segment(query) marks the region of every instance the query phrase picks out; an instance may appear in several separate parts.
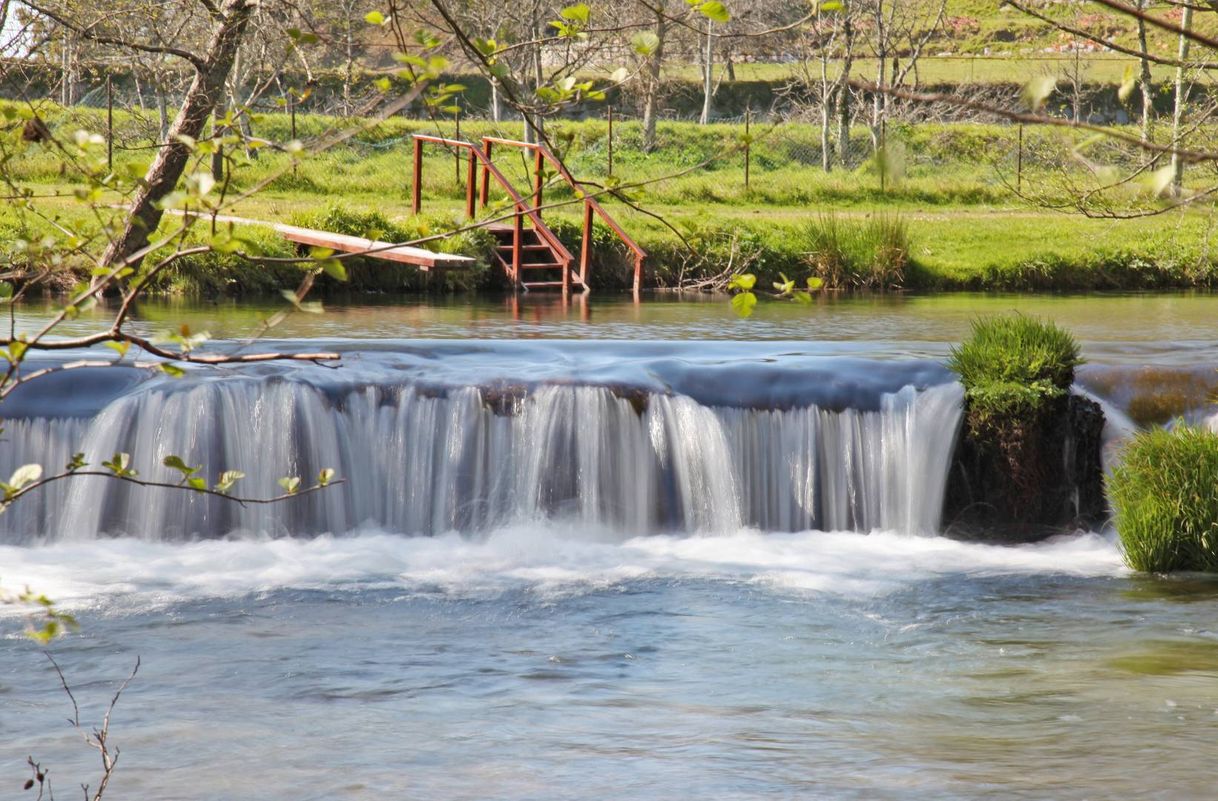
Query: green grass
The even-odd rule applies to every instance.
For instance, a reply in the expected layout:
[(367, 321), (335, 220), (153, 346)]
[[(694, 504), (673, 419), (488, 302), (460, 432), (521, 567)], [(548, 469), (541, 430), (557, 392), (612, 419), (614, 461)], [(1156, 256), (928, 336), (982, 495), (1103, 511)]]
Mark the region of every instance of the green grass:
[(1116, 525), (1127, 563), (1136, 570), (1151, 572), (1195, 571), (1218, 572), (1218, 456), (1218, 434), (1200, 429), (1182, 426), (1171, 430), (1155, 429), (1140, 433), (1125, 447), (1121, 462), (1109, 476), (1107, 491), (1115, 512)]
[(813, 273), (824, 281), (825, 286), (832, 288), (888, 289), (906, 285), (905, 272), (909, 264), (909, 238), (907, 225), (900, 217), (884, 214), (879, 214), (861, 219), (845, 219), (834, 216), (823, 216), (803, 225), (796, 248), (805, 252)]
[(971, 336), (961, 344), (951, 349), (947, 365), (958, 377), (965, 389), (971, 413), (982, 419), (998, 421), (1025, 419), (1044, 410), (1048, 401), (1064, 396), (1073, 381), (1075, 369), (1081, 362), (1079, 346), (1070, 333), (1050, 322), (1020, 314), (981, 319), (973, 322)]
[[(642, 132), (633, 124), (616, 126), (613, 179), (630, 186), (629, 197), (664, 222), (608, 196), (602, 202), (649, 252), (653, 282), (671, 287), (683, 273), (687, 279), (719, 273), (733, 252), (741, 251), (761, 281), (808, 274), (817, 260), (813, 231), (824, 218), (852, 228), (882, 216), (905, 229), (903, 268), (875, 281), (857, 272), (836, 282), (844, 286), (886, 285), (925, 290), (978, 289), (1029, 290), (1141, 289), (1218, 286), (1218, 269), (1207, 245), (1214, 225), (1210, 209), (1201, 207), (1132, 220), (1091, 219), (1029, 207), (1009, 191), (1016, 131), (1008, 126), (962, 124), (893, 126), (906, 154), (906, 170), (882, 187), (872, 162), (824, 173), (819, 165), (819, 130), (813, 125), (754, 126), (749, 186), (745, 186), (740, 126), (663, 123), (656, 151), (645, 154), (636, 146)], [(264, 150), (234, 171), (231, 189), (237, 193), (270, 179), (268, 187), (226, 211), (265, 222), (314, 219), (337, 201), (346, 214), (379, 214), (377, 225), (408, 235), (450, 228), (464, 216), (464, 172), (449, 153), (429, 147), (424, 164), (423, 221), (410, 219), (410, 132), (437, 130), (435, 123), (394, 118), (362, 129), (348, 143), (305, 160), (293, 173), (284, 156)], [(13, 175), (36, 195), (35, 208), (85, 231), (97, 228), (52, 155), (39, 145), (14, 145), (21, 149), (9, 164)], [(551, 132), (576, 176), (601, 184), (607, 183), (607, 127), (602, 120), (553, 125)], [(1078, 145), (1072, 137), (1028, 129), (1024, 189), (1052, 190), (1052, 176), (1040, 159), (1054, 159)], [(146, 132), (139, 119), (126, 112), (117, 115), (116, 169), (138, 169), (148, 150), (136, 150)], [(579, 199), (563, 185), (546, 189), (547, 217), (561, 227), (570, 246), (578, 244)], [(621, 286), (629, 273), (609, 233), (600, 230), (593, 278), (600, 289)], [(13, 206), (0, 209), (0, 248), (10, 252), (22, 226), (33, 227), (26, 239), (54, 230)], [(60, 134), (104, 125), (100, 112), (47, 106), (44, 114)], [(529, 167), (517, 153), (499, 151), (495, 161), (520, 188), (528, 185)], [(304, 113), (298, 117), (298, 133), (309, 138), (351, 123)], [(287, 117), (271, 114), (255, 120), (255, 133), (280, 142), (288, 135)], [(520, 136), (515, 126), (465, 122), (461, 136), (470, 139), (493, 133)], [(503, 195), (494, 190), (483, 220), (510, 212)], [(224, 286), (246, 280), (225, 267)], [(865, 147), (867, 134), (861, 128), (853, 136)], [(1107, 154), (1114, 162), (1126, 156), (1119, 149)], [(478, 250), (476, 241), (451, 245)]]

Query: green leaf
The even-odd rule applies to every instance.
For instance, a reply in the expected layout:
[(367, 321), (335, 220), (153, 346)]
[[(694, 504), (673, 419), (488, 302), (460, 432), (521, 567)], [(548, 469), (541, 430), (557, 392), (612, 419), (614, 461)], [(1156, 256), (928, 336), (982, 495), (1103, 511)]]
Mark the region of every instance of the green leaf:
[(278, 484), (287, 494), (292, 495), (297, 493), (299, 489), (301, 481), (299, 477), (283, 477), (278, 480)]
[(23, 358), (28, 349), (29, 345), (21, 340), (13, 340), (8, 347), (9, 359), (13, 364), (19, 363)]
[(342, 262), (336, 259), (327, 259), (319, 263), (325, 273), (340, 282), (346, 282), (348, 279), (348, 274), (346, 269)]
[(192, 467), (186, 464), (182, 458), (176, 455), (169, 455), (164, 458), (162, 464), (166, 467), (177, 470), (182, 473), (186, 477), (192, 476), (200, 471), (202, 467)]
[(1172, 165), (1168, 164), (1152, 172), (1147, 178), (1147, 185), (1150, 192), (1154, 197), (1161, 197), (1169, 193), (1173, 183), (1175, 175), (1175, 171)]
[(1022, 98), (1031, 111), (1039, 111), (1056, 87), (1057, 78), (1053, 76), (1040, 76), (1029, 81), (1022, 89)]
[(631, 46), (635, 53), (645, 56), (649, 56), (655, 52), (660, 46), (660, 40), (658, 35), (652, 31), (642, 31), (635, 34), (631, 39)]
[(158, 365), (158, 368), (167, 375), (174, 378), (180, 378), (185, 376), (185, 371), (180, 367), (175, 364), (169, 362), (165, 362)]
[(731, 278), (728, 284), (728, 289), (746, 291), (754, 289), (756, 281), (756, 275), (746, 273), (735, 275)]
[(839, 0), (827, 0), (826, 2), (820, 3), (817, 7), (817, 13), (839, 11), (843, 9), (843, 3)]
[(207, 490), (207, 482), (201, 477), (193, 476), (186, 479), (186, 485), (195, 490), (202, 491)]
[(806, 281), (808, 289), (811, 291), (815, 291), (821, 289), (824, 285), (824, 281), (822, 278), (814, 276), (809, 276)]
[(1124, 70), (1122, 82), (1118, 90), (1118, 99), (1123, 104), (1127, 102), (1136, 84), (1136, 73), (1133, 64), (1127, 64)]
[(117, 352), (120, 360), (125, 356), (129, 349), (131, 343), (124, 341), (116, 342), (115, 340), (103, 343), (105, 346)]
[(74, 454), (69, 462), (65, 467), (66, 472), (74, 472), (86, 466), (87, 466), (84, 453), (78, 453), (80, 452)]
[(379, 11), (374, 10), (365, 15), (364, 20), (371, 25), (380, 26), (384, 25), (386, 21), (385, 15)]
[(5, 281), (0, 281), (0, 301), (6, 301), (11, 300), (14, 294), (14, 286), (11, 282)]
[(579, 3), (564, 8), (559, 12), (561, 17), (566, 20), (584, 25), (588, 24), (590, 17), (590, 7), (584, 3)]
[(16, 490), (20, 489), (39, 480), (44, 472), (40, 464), (27, 464), (16, 469), (10, 478), (8, 484)]
[(213, 488), (216, 492), (227, 493), (238, 480), (245, 478), (245, 473), (235, 470), (229, 470), (221, 473), (218, 481)]
[(724, 23), (730, 21), (730, 14), (724, 4), (718, 0), (708, 0), (698, 5), (698, 11), (709, 19), (715, 22)]
[(335, 470), (328, 468), (321, 470), (318, 476), (318, 485), (322, 487), (328, 486), (332, 480), (335, 474)]
[(737, 294), (732, 297), (730, 303), (732, 308), (739, 317), (748, 317), (752, 314), (757, 302), (756, 296), (752, 292), (746, 291)]
[(133, 477), (137, 475), (136, 471), (130, 468), (130, 454), (123, 452), (113, 454), (115, 455), (108, 461), (103, 462), (101, 466), (111, 471), (114, 475), (122, 477)]

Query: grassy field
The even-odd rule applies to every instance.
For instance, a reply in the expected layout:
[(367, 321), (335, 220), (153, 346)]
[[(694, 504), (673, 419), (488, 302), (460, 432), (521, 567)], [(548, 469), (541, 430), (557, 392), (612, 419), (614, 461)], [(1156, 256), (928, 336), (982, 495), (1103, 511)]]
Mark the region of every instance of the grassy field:
[[(1111, 54), (1081, 54), (1077, 60), (1071, 54), (1037, 53), (1022, 53), (1002, 55), (978, 53), (923, 55), (918, 64), (919, 79), (923, 85), (950, 84), (968, 84), (1023, 83), (1044, 75), (1064, 77), (1077, 70), (1083, 83), (1118, 85), (1123, 81), (1125, 70), (1136, 60)], [(792, 63), (758, 61), (733, 64), (736, 81), (783, 81), (807, 77), (802, 66)], [(877, 65), (875, 58), (860, 58), (853, 63), (852, 76), (862, 80), (875, 80)], [(670, 68), (665, 74), (669, 77), (695, 81), (700, 77), (700, 68), (694, 65)], [(1157, 64), (1152, 66), (1152, 78), (1157, 82), (1172, 80), (1174, 68)], [(841, 73), (841, 64), (831, 64), (829, 74), (832, 79)], [(819, 78), (819, 64), (812, 64), (812, 78)], [(717, 70), (726, 71), (721, 64)]]
[[(873, 160), (825, 173), (819, 165), (819, 132), (814, 126), (755, 127), (746, 189), (740, 126), (667, 123), (661, 126), (659, 148), (645, 155), (637, 146), (638, 126), (622, 125), (615, 132), (614, 176), (644, 213), (619, 200), (605, 197), (605, 204), (652, 254), (653, 280), (670, 285), (682, 268), (695, 276), (718, 271), (733, 246), (744, 246), (751, 268), (765, 276), (809, 270), (804, 245), (809, 224), (833, 215), (847, 222), (878, 214), (899, 215), (908, 229), (910, 261), (902, 285), (922, 289), (1068, 289), (1214, 285), (1217, 268), (1208, 246), (1214, 221), (1208, 207), (1130, 220), (1092, 219), (1030, 206), (1013, 194), (1015, 131), (1011, 127), (955, 124), (894, 130), (903, 150), (903, 169), (882, 181)], [(368, 127), (343, 145), (309, 158), (291, 172), (284, 156), (265, 152), (233, 172), (232, 189), (237, 193), (273, 178), (266, 188), (226, 211), (258, 220), (306, 222), (321, 209), (355, 214), (374, 212), (401, 231), (419, 235), (461, 224), (464, 172), (449, 152), (429, 150), (424, 165), (424, 220), (410, 219), (410, 132), (437, 131), (435, 124), (398, 119)], [(39, 197), (32, 201), (39, 212), (88, 227), (87, 214), (58, 169), (56, 157), (32, 144), (10, 163), (10, 171)], [(556, 124), (551, 132), (577, 177), (607, 183), (606, 126), (599, 121)], [(1025, 136), (1024, 191), (1059, 180), (1061, 170), (1052, 166), (1079, 144), (1053, 132), (1029, 130)], [(266, 288), (253, 274), (225, 262), (220, 280), (179, 275), (178, 289)], [(123, 114), (119, 121), (118, 169), (148, 157), (140, 145), (142, 122)], [(35, 235), (43, 223), (10, 207), (0, 211), (0, 248), (8, 249), (15, 238)], [(547, 188), (548, 216), (570, 232), (578, 220), (578, 199), (562, 186)], [(46, 115), (59, 131), (100, 127), (100, 114), (75, 111)], [(287, 119), (278, 114), (256, 120), (255, 133), (278, 142), (287, 137)], [(518, 155), (504, 152), (496, 162), (521, 188), (528, 185), (528, 168)], [(298, 119), (298, 134), (308, 139), (347, 122), (304, 115)], [(611, 252), (600, 255), (602, 287), (624, 281), (624, 268)], [(509, 126), (465, 123), (461, 136), (520, 135)], [(493, 195), (488, 215), (506, 212), (502, 197)], [(1154, 205), (1132, 185), (1130, 202)], [(194, 265), (202, 273), (217, 266), (204, 259)], [(1130, 156), (1114, 150), (1106, 155), (1114, 163)], [(406, 279), (384, 288), (416, 286)], [(867, 132), (859, 130), (856, 138), (866, 148)], [(681, 238), (701, 252), (693, 255)], [(437, 132), (453, 135), (451, 125)]]

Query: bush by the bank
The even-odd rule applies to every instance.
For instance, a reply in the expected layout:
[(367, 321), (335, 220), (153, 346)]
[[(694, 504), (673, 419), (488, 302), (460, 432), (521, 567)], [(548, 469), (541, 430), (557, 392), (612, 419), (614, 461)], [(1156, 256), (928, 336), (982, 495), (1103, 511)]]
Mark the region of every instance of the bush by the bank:
[(1125, 448), (1121, 462), (1108, 479), (1108, 496), (1114, 508), (1116, 525), (1127, 563), (1136, 570), (1151, 572), (1191, 571), (1218, 572), (1218, 433), (1192, 427), (1179, 427), (1172, 430), (1156, 429), (1140, 433)]
[(1022, 315), (1011, 315), (974, 321), (970, 338), (960, 345), (951, 349), (948, 366), (960, 379), (970, 403), (970, 410), (982, 417), (1007, 418), (1039, 411), (1047, 401), (1065, 395), (1073, 381), (1075, 369), (1082, 361), (1078, 344), (1070, 333), (1050, 322)]
[(903, 287), (910, 258), (910, 245), (907, 225), (899, 216), (876, 214), (863, 219), (840, 219), (834, 216), (823, 216), (805, 225), (796, 242), (796, 247), (806, 248), (806, 260), (813, 273), (824, 281), (828, 288), (890, 289)]

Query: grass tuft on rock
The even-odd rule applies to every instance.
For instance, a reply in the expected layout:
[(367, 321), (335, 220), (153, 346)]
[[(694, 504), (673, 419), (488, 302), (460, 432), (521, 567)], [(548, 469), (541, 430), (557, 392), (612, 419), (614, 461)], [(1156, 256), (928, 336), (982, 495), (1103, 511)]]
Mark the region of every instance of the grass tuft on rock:
[(1126, 562), (1135, 570), (1162, 573), (1180, 571), (1218, 572), (1218, 433), (1194, 427), (1182, 426), (1172, 429), (1154, 429), (1139, 433), (1125, 446), (1121, 462), (1108, 477), (1107, 488)]
[(1010, 417), (1038, 411), (1050, 400), (1066, 395), (1073, 381), (1076, 367), (1082, 363), (1079, 346), (1072, 334), (1051, 322), (1024, 315), (1011, 315), (975, 320), (972, 325), (972, 334), (965, 342), (951, 350), (948, 365), (964, 386), (971, 408), (981, 415), (991, 417)]

